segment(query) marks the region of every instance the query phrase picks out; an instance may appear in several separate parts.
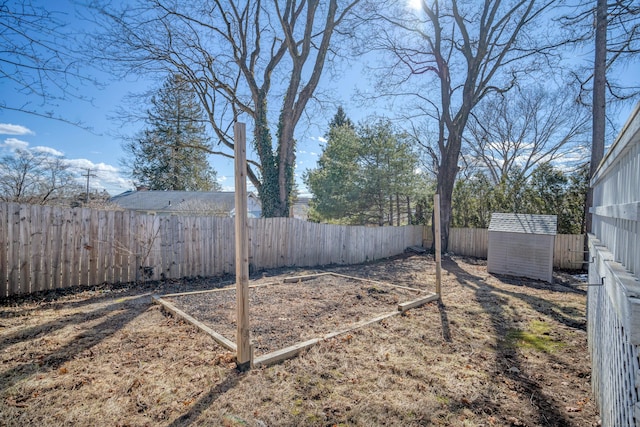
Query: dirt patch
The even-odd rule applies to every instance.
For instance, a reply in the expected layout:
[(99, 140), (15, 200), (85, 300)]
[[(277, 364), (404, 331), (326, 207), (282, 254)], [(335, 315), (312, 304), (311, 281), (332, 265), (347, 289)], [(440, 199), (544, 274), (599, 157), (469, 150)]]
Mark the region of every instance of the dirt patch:
[[(63, 295), (53, 294), (1, 302), (0, 308), (0, 425), (225, 425), (229, 426), (304, 425), (590, 426), (598, 424), (598, 415), (590, 394), (590, 369), (586, 342), (585, 293), (569, 275), (557, 274), (555, 284), (488, 275), (483, 261), (448, 257), (443, 264), (442, 303), (431, 303), (344, 336), (324, 341), (296, 358), (271, 367), (241, 373), (235, 372), (232, 354), (219, 347), (206, 334), (153, 306), (149, 295), (206, 289), (223, 284), (219, 280), (145, 284), (140, 287), (105, 287)], [(332, 268), (339, 273), (434, 291), (434, 259), (415, 255), (359, 266)], [(315, 271), (293, 269), (265, 273), (264, 282)], [(302, 297), (312, 306), (312, 295)]]
[[(347, 329), (361, 321), (371, 319), (382, 314), (397, 311), (398, 303), (410, 301), (426, 294), (418, 290), (410, 290), (380, 283), (334, 275), (320, 275), (307, 280), (290, 283), (277, 283), (249, 288), (250, 325), (251, 337), (256, 357), (313, 338), (321, 337), (335, 331)], [(236, 341), (236, 288), (231, 289), (205, 293), (191, 294), (162, 298), (234, 342)]]

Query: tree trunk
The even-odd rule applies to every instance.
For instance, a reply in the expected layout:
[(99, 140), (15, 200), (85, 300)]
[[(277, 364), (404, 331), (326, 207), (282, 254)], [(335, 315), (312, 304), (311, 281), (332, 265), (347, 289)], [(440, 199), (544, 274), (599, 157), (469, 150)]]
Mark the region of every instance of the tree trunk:
[(259, 190), (259, 196), (261, 201), (262, 217), (268, 217), (279, 216), (275, 214), (280, 211), (279, 201), (278, 168), (273, 152), (271, 136), (266, 116), (266, 96), (261, 93), (256, 100), (256, 116), (254, 126), (254, 145), (257, 153), (260, 159), (262, 180)]
[[(590, 165), (590, 173), (589, 178), (593, 177), (604, 155), (606, 116), (606, 65), (607, 43), (607, 0), (597, 0), (596, 15), (595, 51), (594, 66), (593, 101), (592, 109), (593, 111), (592, 138), (592, 147)], [(592, 216), (589, 212), (589, 208), (593, 206), (593, 190), (589, 185), (585, 207), (586, 227), (587, 232), (592, 232)]]
[(293, 116), (291, 112), (286, 114), (283, 112), (280, 118), (278, 137), (278, 193), (277, 208), (273, 216), (278, 217), (287, 217), (289, 213), (290, 197), (293, 191), (294, 185), (295, 151), (294, 129)]
[(440, 166), (437, 175), (437, 192), (440, 196), (441, 242), (441, 250), (445, 253), (448, 249), (449, 228), (452, 216), (452, 198), (455, 181), (458, 170), (458, 165), (461, 143), (461, 133), (459, 132), (450, 130), (448, 144), (443, 152)]
[(396, 194), (396, 216), (397, 214), (396, 225), (399, 226), (400, 226), (400, 198), (398, 194)]

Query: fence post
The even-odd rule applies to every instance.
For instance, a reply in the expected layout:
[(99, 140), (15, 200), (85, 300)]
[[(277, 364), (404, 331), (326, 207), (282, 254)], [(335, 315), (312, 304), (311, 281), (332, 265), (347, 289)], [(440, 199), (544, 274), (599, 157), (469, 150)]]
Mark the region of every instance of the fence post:
[(246, 128), (244, 123), (235, 122), (234, 127), (235, 183), (235, 225), (236, 257), (236, 291), (237, 313), (237, 331), (236, 338), (237, 352), (236, 361), (238, 370), (246, 370), (250, 368), (252, 357), (250, 343), (248, 295), (248, 278), (249, 274), (248, 261), (248, 238), (247, 201), (246, 176), (247, 172), (246, 163)]
[(434, 237), (435, 249), (436, 271), (436, 293), (440, 299), (441, 297), (441, 234), (440, 211), (440, 201), (439, 194), (434, 194)]

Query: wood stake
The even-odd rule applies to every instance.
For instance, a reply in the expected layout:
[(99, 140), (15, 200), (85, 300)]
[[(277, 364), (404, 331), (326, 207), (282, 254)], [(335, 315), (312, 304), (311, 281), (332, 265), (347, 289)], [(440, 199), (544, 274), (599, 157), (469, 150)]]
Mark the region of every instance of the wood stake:
[(436, 293), (440, 299), (441, 297), (441, 234), (440, 211), (440, 201), (439, 194), (434, 194), (434, 230), (435, 249), (436, 271)]
[(237, 351), (236, 362), (238, 370), (244, 371), (250, 369), (252, 355), (250, 343), (248, 290), (249, 269), (248, 262), (248, 237), (247, 200), (246, 177), (247, 173), (246, 160), (246, 128), (244, 123), (235, 122), (234, 127), (235, 183), (235, 220), (236, 268), (237, 336)]

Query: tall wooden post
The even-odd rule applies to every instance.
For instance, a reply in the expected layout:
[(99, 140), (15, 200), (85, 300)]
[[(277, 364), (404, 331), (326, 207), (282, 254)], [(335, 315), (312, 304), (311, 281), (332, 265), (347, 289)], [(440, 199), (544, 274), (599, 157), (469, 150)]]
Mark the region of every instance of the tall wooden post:
[(237, 326), (236, 342), (237, 348), (236, 362), (238, 370), (246, 370), (250, 368), (252, 357), (250, 343), (248, 290), (249, 269), (248, 264), (248, 223), (246, 178), (247, 174), (246, 157), (246, 127), (244, 123), (235, 122), (234, 127), (235, 181), (235, 210), (236, 280)]
[(434, 194), (434, 234), (435, 250), (436, 272), (436, 293), (441, 299), (441, 233), (440, 210), (440, 201), (439, 194)]

